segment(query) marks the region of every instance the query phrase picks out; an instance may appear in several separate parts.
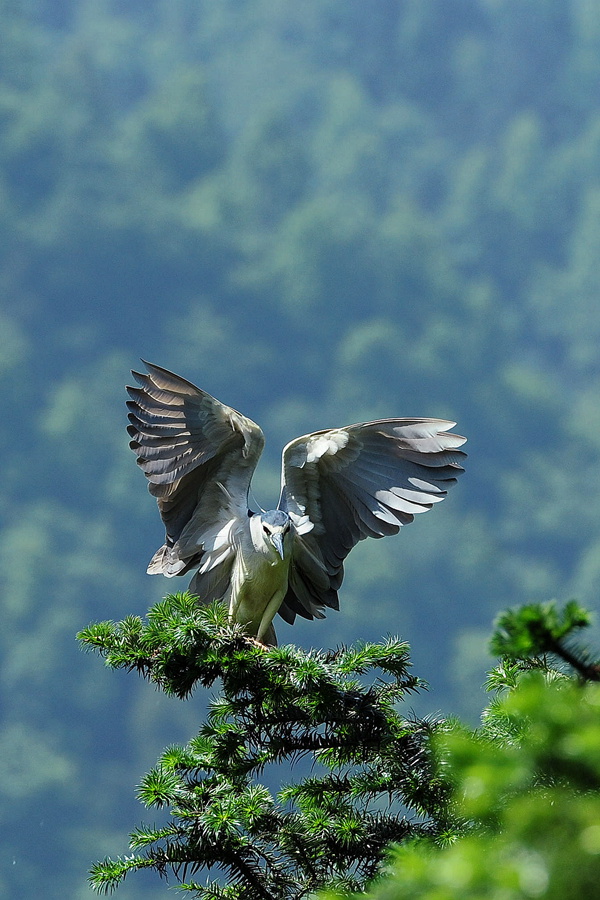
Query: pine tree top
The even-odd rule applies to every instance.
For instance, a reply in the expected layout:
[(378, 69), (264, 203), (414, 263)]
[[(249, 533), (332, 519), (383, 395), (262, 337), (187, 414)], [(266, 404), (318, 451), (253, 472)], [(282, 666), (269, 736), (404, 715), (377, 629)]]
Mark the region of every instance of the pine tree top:
[[(447, 786), (434, 771), (428, 738), (441, 724), (404, 715), (397, 704), (424, 685), (410, 672), (409, 645), (395, 638), (329, 651), (303, 650), (291, 645), (266, 650), (245, 636), (240, 626), (227, 624), (227, 611), (218, 603), (204, 608), (187, 592), (167, 597), (150, 611), (145, 621), (138, 617), (92, 625), (78, 636), (84, 645), (101, 653), (110, 667), (138, 671), (168, 693), (185, 699), (200, 685), (209, 686), (220, 680), (220, 692), (210, 704), (207, 720), (186, 747), (170, 747), (140, 785), (139, 797), (148, 808), (169, 808), (172, 820), (164, 828), (139, 828), (130, 836), (134, 856), (100, 862), (92, 872), (92, 885), (101, 890), (112, 890), (130, 870), (150, 867), (165, 875), (171, 871), (185, 888), (201, 898), (242, 897), (252, 900), (296, 900), (325, 885), (359, 890), (376, 872), (388, 845), (417, 835), (441, 833), (449, 829), (446, 808)], [(302, 758), (311, 762), (313, 775), (283, 786), (274, 794), (258, 781), (267, 765), (284, 764), (288, 767)], [(204, 876), (215, 868), (223, 881), (210, 884)]]

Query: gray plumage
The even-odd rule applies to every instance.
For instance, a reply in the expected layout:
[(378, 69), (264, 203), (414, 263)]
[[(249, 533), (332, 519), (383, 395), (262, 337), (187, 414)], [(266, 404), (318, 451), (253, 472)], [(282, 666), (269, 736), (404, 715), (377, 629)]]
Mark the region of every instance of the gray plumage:
[(231, 620), (245, 624), (247, 633), (266, 645), (277, 643), (272, 621), (277, 612), (291, 624), (297, 614), (310, 619), (324, 617), (324, 608), (337, 609), (345, 557), (360, 539), (390, 535), (441, 500), (463, 470), (464, 452), (458, 449), (466, 439), (449, 431), (456, 423), (432, 418), (385, 419), (312, 433), (292, 440), (283, 450), (280, 500), (277, 509), (255, 514), (248, 509), (249, 484), (264, 445), (264, 434), (255, 423), (182, 378), (162, 368), (146, 363), (148, 374), (132, 373), (139, 387), (129, 387), (130, 444), (156, 498), (166, 530), (166, 542), (154, 555), (146, 571), (171, 577), (195, 570), (189, 589), (205, 603), (220, 598), (228, 604)]

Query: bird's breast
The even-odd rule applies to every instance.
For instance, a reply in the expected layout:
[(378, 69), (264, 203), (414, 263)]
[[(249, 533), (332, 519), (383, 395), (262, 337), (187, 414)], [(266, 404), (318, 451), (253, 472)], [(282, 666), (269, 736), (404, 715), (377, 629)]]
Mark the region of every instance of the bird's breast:
[(255, 633), (261, 622), (266, 609), (271, 605), (276, 606), (273, 616), (286, 595), (288, 582), (289, 560), (278, 558), (274, 559), (269, 555), (258, 553), (247, 554), (239, 553), (232, 573), (230, 608), (230, 616), (232, 620), (248, 626), (249, 633)]

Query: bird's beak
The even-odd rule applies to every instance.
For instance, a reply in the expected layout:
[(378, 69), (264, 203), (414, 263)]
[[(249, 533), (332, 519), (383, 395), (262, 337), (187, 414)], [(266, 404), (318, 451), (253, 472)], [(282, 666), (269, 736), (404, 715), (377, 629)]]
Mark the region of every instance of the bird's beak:
[(284, 555), (283, 536), (281, 533), (271, 534), (271, 540), (282, 560), (284, 559)]

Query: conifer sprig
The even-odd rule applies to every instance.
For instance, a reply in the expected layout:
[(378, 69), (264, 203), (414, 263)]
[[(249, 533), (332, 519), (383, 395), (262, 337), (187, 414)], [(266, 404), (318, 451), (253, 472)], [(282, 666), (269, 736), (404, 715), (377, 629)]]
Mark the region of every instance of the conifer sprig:
[[(591, 623), (591, 614), (572, 599), (561, 608), (553, 601), (547, 603), (529, 604), (505, 611), (496, 619), (494, 632), (490, 644), (490, 649), (493, 654), (502, 658), (505, 674), (513, 683), (519, 671), (532, 668), (550, 669), (551, 658), (556, 662), (564, 662), (585, 681), (600, 681), (600, 666), (585, 647), (575, 646), (576, 635)], [(512, 675), (509, 670), (512, 663)]]

